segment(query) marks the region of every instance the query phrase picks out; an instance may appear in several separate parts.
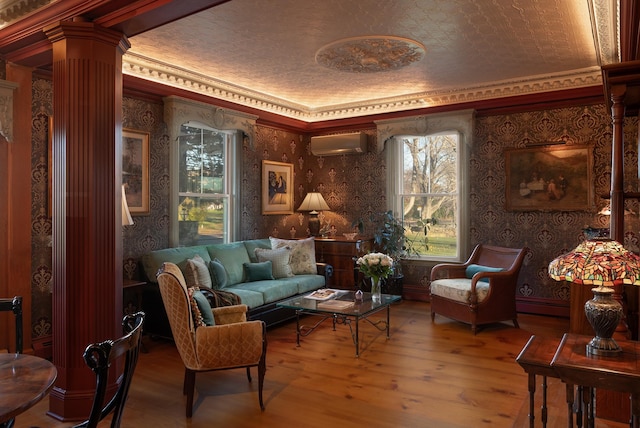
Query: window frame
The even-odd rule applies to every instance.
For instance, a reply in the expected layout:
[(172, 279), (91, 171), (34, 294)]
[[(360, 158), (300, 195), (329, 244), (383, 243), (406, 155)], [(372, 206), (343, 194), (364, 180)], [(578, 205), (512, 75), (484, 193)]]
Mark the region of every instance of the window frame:
[[(469, 179), (468, 181), (471, 138), (475, 113), (471, 110), (454, 113), (446, 113), (376, 122), (379, 132), (378, 138), (382, 138), (386, 154), (387, 174), (387, 209), (392, 211), (396, 216), (403, 211), (402, 202), (402, 176), (404, 169), (402, 152), (403, 148), (402, 139), (409, 137), (422, 137), (450, 132), (458, 134), (459, 140), (458, 145), (459, 151), (457, 168), (458, 172), (457, 179), (458, 196), (457, 255), (449, 257), (420, 255), (421, 256), (408, 256), (407, 259), (412, 260), (434, 262), (461, 262), (467, 260), (470, 249), (470, 234)], [(386, 139), (382, 129), (389, 134)]]
[[(234, 199), (234, 192), (232, 191), (234, 182), (233, 171), (239, 170), (238, 158), (235, 154), (237, 150), (237, 139), (243, 137), (235, 132), (216, 129), (200, 122), (194, 121), (190, 121), (181, 125), (193, 128), (219, 133), (224, 135), (223, 150), (224, 157), (223, 174), (223, 190), (219, 193), (202, 193), (186, 192), (180, 191), (180, 171), (178, 165), (177, 174), (178, 187), (177, 200), (180, 201), (182, 197), (201, 198), (219, 198), (224, 200), (223, 221), (223, 231), (222, 242), (228, 243), (233, 230), (233, 218), (238, 218), (233, 215), (232, 211), (237, 204)], [(178, 152), (180, 155), (180, 139), (177, 140)], [(179, 228), (175, 228), (178, 232), (177, 239), (178, 245), (180, 240), (179, 232)]]
[(241, 189), (242, 165), (242, 151), (245, 144), (253, 149), (256, 122), (258, 116), (188, 99), (173, 95), (163, 98), (164, 110), (164, 117), (167, 124), (169, 137), (169, 156), (170, 160), (169, 175), (169, 202), (168, 239), (170, 248), (179, 246), (178, 234), (179, 230), (179, 215), (178, 211), (179, 201), (179, 163), (180, 159), (178, 139), (181, 125), (193, 120), (220, 131), (230, 131), (236, 134), (235, 141), (232, 145), (230, 155), (232, 160), (229, 164), (229, 183), (231, 195), (228, 213), (231, 222), (225, 242), (233, 242), (240, 239), (241, 202), (242, 198)]

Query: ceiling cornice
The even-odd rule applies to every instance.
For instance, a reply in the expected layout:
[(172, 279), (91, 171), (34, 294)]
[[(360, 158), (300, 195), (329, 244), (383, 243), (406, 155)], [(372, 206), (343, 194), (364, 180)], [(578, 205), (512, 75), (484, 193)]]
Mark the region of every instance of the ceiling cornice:
[(600, 67), (594, 67), (567, 73), (561, 73), (529, 77), (521, 79), (492, 82), (486, 85), (465, 88), (461, 90), (442, 90), (411, 94), (405, 96), (379, 99), (366, 102), (326, 106), (322, 108), (312, 108), (234, 85), (172, 65), (153, 60), (139, 55), (128, 53), (123, 56), (123, 73), (132, 76), (169, 86), (224, 100), (252, 108), (311, 123), (320, 121), (341, 119), (358, 116), (396, 112), (443, 105), (457, 104), (536, 93), (602, 85)]

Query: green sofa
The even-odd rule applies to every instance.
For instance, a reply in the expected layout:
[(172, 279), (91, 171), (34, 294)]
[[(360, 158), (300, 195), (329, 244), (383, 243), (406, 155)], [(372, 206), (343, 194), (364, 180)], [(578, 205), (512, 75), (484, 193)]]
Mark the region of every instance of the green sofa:
[[(157, 284), (156, 274), (163, 262), (173, 262), (181, 268), (189, 285), (197, 285), (234, 293), (249, 307), (248, 318), (264, 320), (268, 327), (295, 317), (294, 311), (276, 307), (277, 303), (288, 298), (309, 293), (314, 290), (325, 287), (333, 271), (330, 265), (315, 262), (315, 249), (313, 239), (287, 240), (268, 238), (202, 246), (169, 248), (153, 251), (142, 257), (142, 264), (148, 283), (143, 293), (143, 307), (147, 315), (145, 329), (147, 333), (165, 337), (171, 337), (169, 325)], [(205, 265), (209, 272), (203, 272)]]

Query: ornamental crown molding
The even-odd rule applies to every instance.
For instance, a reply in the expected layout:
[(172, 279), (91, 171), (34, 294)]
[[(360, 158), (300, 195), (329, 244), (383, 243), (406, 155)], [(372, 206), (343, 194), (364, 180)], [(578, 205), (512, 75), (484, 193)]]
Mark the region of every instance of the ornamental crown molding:
[(123, 70), (124, 74), (252, 108), (311, 123), (321, 121), (341, 119), (369, 115), (404, 111), (435, 106), (449, 105), (536, 93), (588, 87), (602, 85), (601, 67), (592, 67), (574, 71), (533, 76), (525, 78), (500, 81), (458, 89), (443, 89), (400, 96), (375, 99), (362, 102), (330, 105), (319, 108), (312, 108), (291, 102), (183, 69), (177, 66), (159, 62), (137, 54), (126, 53), (123, 57)]
[(52, 2), (54, 0), (7, 0), (3, 1), (0, 1), (0, 28), (4, 27), (24, 17), (39, 8)]

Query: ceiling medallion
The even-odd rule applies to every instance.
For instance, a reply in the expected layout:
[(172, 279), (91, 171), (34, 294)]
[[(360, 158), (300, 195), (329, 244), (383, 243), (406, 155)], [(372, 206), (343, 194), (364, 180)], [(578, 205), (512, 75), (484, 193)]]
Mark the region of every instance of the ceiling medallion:
[(391, 36), (363, 36), (338, 40), (322, 47), (316, 52), (315, 58), (317, 63), (335, 70), (358, 73), (370, 73), (396, 70), (421, 60), (425, 54), (425, 46), (411, 39)]

